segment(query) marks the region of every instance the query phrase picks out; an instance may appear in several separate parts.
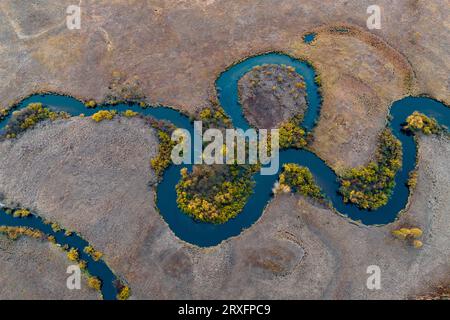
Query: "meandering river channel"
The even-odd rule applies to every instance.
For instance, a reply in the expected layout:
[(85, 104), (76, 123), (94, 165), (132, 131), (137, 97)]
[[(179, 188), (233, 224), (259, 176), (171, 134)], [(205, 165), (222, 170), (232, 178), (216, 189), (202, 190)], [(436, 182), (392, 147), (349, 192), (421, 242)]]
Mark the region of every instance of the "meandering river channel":
[[(440, 124), (449, 127), (450, 123), (450, 108), (435, 100), (424, 97), (407, 97), (393, 103), (390, 109), (388, 125), (394, 134), (402, 143), (403, 155), (402, 167), (396, 175), (395, 179), (396, 185), (388, 203), (376, 210), (370, 211), (362, 210), (354, 205), (343, 202), (342, 196), (338, 193), (339, 185), (336, 174), (325, 162), (309, 150), (286, 149), (280, 151), (280, 169), (284, 163), (296, 163), (309, 169), (323, 192), (337, 211), (352, 220), (358, 221), (366, 225), (378, 225), (393, 222), (408, 202), (409, 190), (406, 184), (410, 172), (415, 168), (417, 148), (413, 136), (405, 134), (401, 129), (402, 124), (413, 111), (418, 111), (436, 119)], [(192, 168), (188, 165), (169, 165), (156, 189), (156, 205), (160, 213), (176, 236), (185, 241), (203, 247), (213, 246), (231, 237), (239, 235), (243, 229), (248, 228), (260, 218), (265, 207), (272, 198), (272, 188), (279, 175), (266, 176), (255, 174), (255, 184), (253, 192), (241, 213), (235, 218), (223, 224), (213, 224), (196, 221), (182, 212), (177, 208), (175, 187), (180, 179), (180, 168), (185, 167)], [(319, 117), (321, 102), (319, 91), (314, 79), (316, 75), (314, 70), (310, 64), (280, 53), (269, 53), (248, 58), (230, 67), (217, 78), (216, 87), (220, 104), (231, 119), (235, 128), (246, 129), (250, 127), (242, 112), (238, 96), (238, 80), (255, 66), (265, 64), (283, 64), (295, 68), (296, 72), (302, 75), (306, 83), (308, 109), (305, 114), (302, 126), (311, 132)], [(114, 109), (118, 111), (132, 110), (157, 119), (169, 121), (178, 127), (188, 129), (192, 134), (193, 125), (189, 118), (175, 110), (167, 107), (156, 107), (142, 108), (137, 104), (104, 105), (93, 109), (87, 109), (82, 102), (71, 97), (54, 94), (35, 94), (23, 100), (15, 106), (16, 111), (24, 108), (30, 103), (39, 102), (55, 111), (64, 111), (74, 116), (82, 114), (89, 116), (101, 109)], [(103, 283), (102, 294), (105, 299), (115, 299), (117, 291), (113, 283), (117, 278), (103, 261), (95, 261), (82, 251), (89, 244), (77, 234), (65, 237), (64, 230), (55, 232), (36, 215), (25, 218), (15, 218), (0, 210), (0, 225), (11, 226), (24, 226), (39, 230), (45, 234), (55, 236), (57, 244), (78, 248), (83, 260), (87, 260), (89, 273), (101, 279)], [(0, 121), (0, 131), (7, 124), (11, 115)]]

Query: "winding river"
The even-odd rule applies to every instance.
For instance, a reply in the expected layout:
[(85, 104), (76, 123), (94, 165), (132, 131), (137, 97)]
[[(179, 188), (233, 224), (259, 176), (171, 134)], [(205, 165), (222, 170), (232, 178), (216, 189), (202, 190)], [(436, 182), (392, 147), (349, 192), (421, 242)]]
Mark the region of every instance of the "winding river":
[[(393, 222), (406, 205), (409, 197), (409, 190), (406, 185), (409, 173), (415, 168), (417, 148), (413, 136), (405, 134), (401, 129), (401, 125), (413, 111), (418, 111), (436, 119), (440, 124), (449, 127), (450, 123), (450, 108), (435, 100), (424, 97), (407, 97), (393, 103), (390, 109), (388, 126), (392, 129), (393, 134), (401, 141), (403, 150), (403, 161), (401, 170), (396, 174), (393, 194), (387, 204), (374, 211), (362, 210), (351, 204), (344, 203), (338, 192), (339, 184), (335, 172), (321, 159), (311, 151), (290, 149), (280, 151), (280, 167), (286, 163), (296, 163), (309, 169), (326, 196), (331, 202), (336, 211), (352, 220), (368, 225), (380, 225)], [(185, 241), (201, 247), (213, 246), (233, 236), (239, 235), (243, 229), (248, 228), (260, 218), (266, 206), (273, 196), (271, 190), (278, 175), (264, 176), (258, 173), (254, 175), (255, 183), (253, 192), (241, 213), (235, 218), (223, 224), (217, 225), (197, 221), (182, 213), (177, 206), (175, 187), (180, 178), (180, 169), (187, 166), (190, 171), (190, 165), (169, 165), (156, 189), (156, 204), (162, 216), (176, 236)], [(232, 120), (234, 127), (245, 129), (251, 127), (243, 115), (238, 98), (238, 80), (255, 66), (265, 64), (282, 64), (294, 67), (296, 71), (304, 77), (306, 83), (308, 108), (301, 125), (311, 132), (319, 117), (321, 100), (318, 88), (314, 81), (316, 73), (310, 64), (280, 53), (269, 53), (248, 58), (232, 66), (222, 73), (216, 81), (217, 94), (221, 105)], [(113, 285), (115, 276), (103, 261), (96, 262), (81, 252), (88, 243), (76, 234), (66, 238), (63, 232), (55, 233), (36, 216), (29, 218), (15, 218), (0, 211), (0, 225), (17, 226), (28, 226), (42, 231), (46, 234), (54, 234), (58, 243), (62, 245), (67, 244), (78, 249), (82, 254), (81, 258), (88, 261), (88, 271), (103, 280), (102, 292), (105, 299), (114, 299), (117, 291)], [(82, 102), (71, 97), (52, 94), (38, 94), (28, 97), (17, 104), (16, 109), (21, 109), (33, 102), (39, 102), (53, 110), (69, 112), (73, 117), (82, 114), (89, 116), (99, 109), (87, 109)], [(121, 104), (113, 106), (105, 105), (100, 109), (114, 109), (120, 111), (130, 109), (155, 118), (172, 122), (175, 126), (193, 131), (193, 126), (188, 117), (171, 108), (163, 107), (142, 108), (136, 104)], [(0, 131), (7, 123), (10, 116), (0, 122)]]

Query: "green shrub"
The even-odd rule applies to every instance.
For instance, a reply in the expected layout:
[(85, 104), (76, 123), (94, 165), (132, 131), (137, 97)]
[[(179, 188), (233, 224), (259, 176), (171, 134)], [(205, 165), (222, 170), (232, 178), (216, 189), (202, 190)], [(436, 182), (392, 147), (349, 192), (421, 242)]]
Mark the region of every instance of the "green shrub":
[(129, 117), (134, 117), (138, 115), (138, 112), (136, 112), (131, 110), (127, 110), (123, 112), (123, 115), (126, 117), (131, 118)]
[(86, 102), (85, 101), (85, 106), (88, 108), (94, 108), (98, 105), (97, 104), (95, 100), (90, 100)]
[(79, 260), (79, 253), (77, 249), (76, 248), (72, 248), (67, 252), (67, 256), (70, 261), (74, 261), (75, 262)]
[(26, 227), (16, 227), (4, 226), (0, 226), (0, 233), (4, 233), (9, 239), (14, 240), (18, 239), (19, 237), (24, 235), (29, 237), (38, 239), (43, 237), (43, 233), (38, 230), (34, 230), (30, 228)]
[(29, 210), (25, 209), (18, 209), (14, 211), (13, 216), (16, 217), (27, 217), (32, 213)]
[(236, 165), (198, 165), (193, 167), (192, 173), (188, 173), (185, 167), (181, 172), (182, 177), (176, 187), (177, 195), (177, 204), (182, 211), (198, 220), (215, 223), (223, 223), (236, 216), (243, 208), (248, 198), (252, 191), (253, 183), (252, 175), (254, 167), (250, 166)]
[(98, 291), (102, 290), (101, 289), (102, 284), (101, 280), (94, 276), (89, 276), (88, 279), (88, 285), (89, 287), (94, 289)]
[(117, 298), (119, 300), (126, 300), (130, 297), (131, 293), (131, 291), (129, 287), (127, 286), (122, 286), (118, 293)]
[(221, 107), (214, 103), (211, 107), (204, 108), (198, 113), (197, 117), (202, 121), (203, 129), (214, 128), (227, 128), (231, 127), (232, 123), (229, 117), (225, 113)]

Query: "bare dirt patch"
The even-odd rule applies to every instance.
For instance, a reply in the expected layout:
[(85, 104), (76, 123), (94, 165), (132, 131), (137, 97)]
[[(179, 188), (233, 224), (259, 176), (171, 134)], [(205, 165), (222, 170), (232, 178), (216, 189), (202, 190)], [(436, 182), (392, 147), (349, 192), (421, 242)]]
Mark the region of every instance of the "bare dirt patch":
[[(48, 1), (39, 1), (38, 5), (9, 1), (0, 8), (0, 17), (5, 23), (0, 26), (0, 99), (5, 106), (32, 92), (46, 90), (68, 93), (80, 98), (103, 100), (110, 93), (108, 88), (117, 72), (123, 73), (124, 83), (138, 81), (142, 87), (142, 92), (149, 102), (173, 106), (192, 113), (208, 105), (215, 96), (214, 80), (226, 67), (247, 56), (269, 51), (283, 51), (299, 57), (306, 57), (318, 67), (323, 79), (324, 108), (316, 134), (315, 150), (335, 168), (365, 163), (371, 155), (374, 138), (383, 125), (387, 109), (391, 102), (409, 93), (417, 94), (422, 93), (450, 103), (449, 63), (448, 58), (450, 34), (447, 23), (448, 15), (446, 1), (378, 1), (382, 9), (383, 20), (382, 29), (370, 32), (366, 29), (367, 7), (373, 3), (369, 1), (328, 2), (318, 7), (316, 1), (268, 0), (253, 2), (243, 1), (202, 1), (186, 2), (172, 1), (148, 2), (104, 1), (82, 2), (82, 29), (77, 31), (69, 30), (63, 26), (30, 39), (21, 39), (16, 33), (14, 22), (24, 30), (40, 30), (51, 26), (65, 16), (65, 6)], [(344, 24), (359, 27), (358, 31), (344, 33), (326, 32), (330, 27)], [(319, 31), (317, 42), (311, 45), (304, 45), (302, 35), (313, 30)], [(404, 86), (404, 67), (413, 69), (413, 86)], [(44, 12), (51, 13), (52, 18), (48, 20)]]

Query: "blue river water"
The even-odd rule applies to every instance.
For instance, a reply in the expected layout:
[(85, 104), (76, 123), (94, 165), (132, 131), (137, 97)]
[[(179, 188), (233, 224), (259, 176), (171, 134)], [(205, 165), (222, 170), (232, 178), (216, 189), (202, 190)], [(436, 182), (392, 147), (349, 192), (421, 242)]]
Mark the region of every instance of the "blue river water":
[[(379, 225), (393, 222), (401, 210), (405, 208), (409, 195), (409, 190), (406, 185), (409, 173), (415, 168), (417, 151), (413, 136), (405, 134), (401, 129), (403, 121), (414, 111), (419, 111), (437, 120), (440, 124), (450, 127), (450, 108), (435, 100), (424, 97), (407, 97), (393, 103), (390, 109), (390, 115), (388, 124), (397, 138), (401, 141), (403, 150), (403, 164), (395, 178), (396, 184), (392, 196), (386, 205), (372, 211), (362, 210), (351, 204), (344, 203), (342, 197), (338, 192), (339, 185), (336, 173), (321, 159), (311, 151), (291, 149), (280, 151), (280, 169), (284, 163), (295, 163), (309, 168), (318, 184), (335, 209), (341, 214), (366, 225)], [(271, 190), (279, 175), (264, 176), (257, 173), (254, 177), (255, 185), (252, 194), (240, 214), (223, 224), (214, 224), (196, 221), (177, 208), (175, 187), (180, 179), (180, 169), (186, 167), (191, 171), (192, 165), (171, 165), (165, 171), (156, 191), (156, 205), (161, 215), (177, 237), (185, 241), (201, 247), (213, 246), (231, 237), (239, 235), (244, 229), (248, 228), (260, 218), (266, 206), (273, 196)], [(305, 78), (308, 108), (301, 125), (310, 132), (314, 127), (320, 115), (321, 98), (318, 87), (314, 81), (316, 73), (310, 64), (280, 53), (269, 53), (248, 58), (228, 68), (216, 79), (216, 88), (220, 104), (232, 120), (234, 127), (248, 130), (250, 126), (243, 115), (238, 96), (238, 80), (255, 66), (266, 64), (282, 64), (294, 67), (296, 71)], [(82, 102), (71, 97), (54, 94), (37, 94), (24, 99), (16, 106), (16, 110), (26, 107), (29, 103), (38, 102), (54, 110), (65, 111), (74, 116), (82, 114), (89, 116), (101, 109), (114, 109), (118, 111), (132, 110), (157, 119), (170, 121), (178, 127), (187, 129), (193, 134), (193, 124), (186, 115), (167, 107), (154, 107), (142, 108), (136, 104), (103, 105), (94, 109), (88, 109)], [(61, 233), (55, 233), (36, 216), (29, 218), (14, 218), (0, 211), (0, 225), (27, 226), (40, 230), (47, 234), (55, 235), (57, 242), (62, 245), (66, 243), (82, 252), (87, 242), (75, 234), (67, 238)], [(105, 299), (115, 299), (116, 289), (113, 284), (116, 277), (103, 261), (96, 262), (82, 254), (81, 258), (88, 261), (88, 269), (91, 274), (99, 277), (103, 282), (102, 292)], [(7, 123), (10, 116), (0, 122), (0, 131)]]

